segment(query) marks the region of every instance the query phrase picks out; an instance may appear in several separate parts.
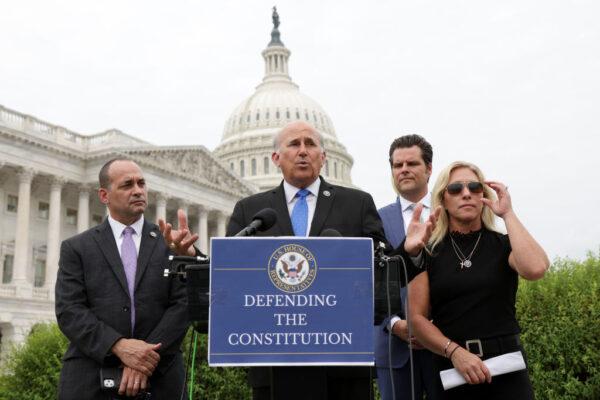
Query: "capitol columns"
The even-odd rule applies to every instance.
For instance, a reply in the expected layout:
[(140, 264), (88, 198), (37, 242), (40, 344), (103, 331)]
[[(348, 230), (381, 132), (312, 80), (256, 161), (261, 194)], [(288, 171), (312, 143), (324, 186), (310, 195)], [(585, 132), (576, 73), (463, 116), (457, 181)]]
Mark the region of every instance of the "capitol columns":
[(156, 193), (156, 221), (157, 223), (159, 219), (166, 221), (166, 217), (167, 203), (168, 198), (165, 194), (158, 192), (160, 193)]
[(91, 186), (86, 184), (79, 186), (78, 210), (77, 227), (77, 232), (80, 233), (88, 229), (90, 216), (89, 215), (89, 206), (90, 194)]
[(49, 212), (47, 236), (46, 259), (45, 268), (46, 266), (46, 273), (45, 286), (49, 289), (53, 289), (56, 278), (58, 268), (59, 250), (61, 234), (60, 230), (61, 224), (61, 192), (66, 180), (59, 177), (53, 177), (50, 182)]
[(227, 220), (228, 216), (223, 211), (219, 211), (217, 217), (217, 237), (225, 237), (226, 235), (226, 228)]
[(197, 230), (199, 237), (199, 241), (198, 245), (201, 252), (208, 255), (208, 219), (209, 209), (204, 206), (198, 206), (198, 226)]
[(30, 211), (31, 189), (31, 185), (35, 172), (32, 168), (20, 168), (17, 173), (19, 184), (17, 213), (14, 258), (13, 281), (17, 288), (30, 285), (27, 282), (27, 270), (30, 245), (29, 236)]

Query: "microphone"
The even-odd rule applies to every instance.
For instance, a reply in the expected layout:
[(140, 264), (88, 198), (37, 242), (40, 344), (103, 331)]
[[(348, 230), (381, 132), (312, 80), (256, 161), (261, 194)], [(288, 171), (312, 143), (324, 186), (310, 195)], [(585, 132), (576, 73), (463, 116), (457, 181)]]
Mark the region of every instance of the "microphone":
[(250, 224), (235, 235), (237, 237), (252, 236), (259, 232), (267, 230), (272, 227), (275, 223), (277, 219), (277, 215), (275, 211), (271, 208), (264, 208), (254, 215)]
[(320, 235), (322, 237), (342, 237), (341, 233), (334, 229), (328, 228), (324, 230), (323, 230)]

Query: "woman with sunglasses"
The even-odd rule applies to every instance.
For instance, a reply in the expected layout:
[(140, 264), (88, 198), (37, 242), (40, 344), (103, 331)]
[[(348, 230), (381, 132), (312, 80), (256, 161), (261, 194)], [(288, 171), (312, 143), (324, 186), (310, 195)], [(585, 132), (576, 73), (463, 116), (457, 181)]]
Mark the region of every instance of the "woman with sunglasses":
[[(503, 354), (523, 350), (519, 340), (519, 328), (515, 315), (515, 300), (519, 276), (530, 280), (541, 279), (550, 264), (545, 252), (520, 222), (512, 208), (510, 196), (504, 183), (485, 181), (479, 168), (467, 162), (454, 162), (440, 173), (432, 193), (432, 208), (442, 208), (426, 248), (425, 269), (409, 284), (409, 311), (415, 336), (423, 345), (436, 354), (436, 372), (454, 367), (464, 378), (468, 384), (444, 391), (438, 378), (438, 399), (533, 399), (533, 393), (527, 372), (523, 370), (493, 377), (482, 360)], [(494, 225), (495, 216), (504, 219), (508, 235), (498, 233)]]

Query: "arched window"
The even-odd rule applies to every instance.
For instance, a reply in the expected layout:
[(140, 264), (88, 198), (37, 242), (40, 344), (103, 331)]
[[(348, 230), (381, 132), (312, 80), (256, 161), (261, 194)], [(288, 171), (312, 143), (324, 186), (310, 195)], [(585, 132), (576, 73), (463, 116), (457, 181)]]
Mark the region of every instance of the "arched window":
[(326, 176), (329, 176), (329, 160), (326, 160), (325, 167), (325, 172)]
[(337, 162), (334, 162), (334, 178), (336, 178), (337, 180), (338, 177)]
[(240, 176), (243, 177), (245, 176), (245, 169), (244, 160), (240, 160)]
[(255, 176), (257, 173), (257, 164), (256, 159), (253, 158), (251, 161), (251, 172), (252, 176)]
[(234, 164), (232, 161), (230, 164), (230, 171), (232, 171), (233, 173), (234, 169)]
[(276, 118), (279, 119), (280, 117), (280, 113), (278, 109), (276, 112)]
[(300, 119), (300, 114), (298, 110), (296, 110), (296, 118), (299, 119)]
[(289, 110), (286, 110), (286, 118), (289, 119), (290, 119), (290, 114)]
[(269, 174), (269, 167), (270, 161), (268, 157), (264, 157), (263, 162), (263, 166), (264, 174), (267, 175)]

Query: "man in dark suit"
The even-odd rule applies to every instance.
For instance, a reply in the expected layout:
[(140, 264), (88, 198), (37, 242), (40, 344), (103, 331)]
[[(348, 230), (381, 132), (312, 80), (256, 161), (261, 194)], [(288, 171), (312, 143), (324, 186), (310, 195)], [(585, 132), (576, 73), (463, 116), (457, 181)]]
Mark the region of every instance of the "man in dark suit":
[(162, 277), (169, 253), (194, 255), (192, 244), (198, 237), (189, 233), (185, 220), (180, 214), (180, 231), (168, 231), (167, 237), (169, 246), (156, 225), (145, 220), (143, 214), (147, 204), (147, 189), (142, 172), (135, 162), (124, 159), (114, 159), (105, 164), (99, 174), (100, 181), (99, 198), (108, 208), (109, 214), (103, 223), (62, 242), (56, 286), (56, 313), (59, 327), (71, 342), (64, 356), (59, 386), (59, 400), (106, 399), (112, 398), (100, 390), (100, 368), (122, 366), (122, 378), (119, 394), (133, 396), (149, 387), (154, 399), (178, 399), (183, 389), (185, 377), (180, 345), (188, 326), (186, 292), (179, 280)]
[[(271, 190), (245, 198), (236, 204), (227, 228), (227, 236), (234, 235), (248, 225), (256, 213), (267, 206), (277, 212), (277, 221), (274, 226), (258, 235), (265, 236), (319, 236), (326, 229), (333, 229), (348, 237), (371, 237), (376, 242), (385, 241), (382, 225), (372, 198), (369, 194), (358, 190), (332, 185), (319, 176), (326, 157), (321, 136), (313, 127), (304, 122), (293, 122), (284, 127), (275, 139), (272, 161), (281, 169), (283, 176), (282, 184)], [(352, 399), (362, 400), (372, 398), (370, 369), (365, 367), (263, 367), (250, 369), (249, 380), (253, 390), (253, 398), (263, 400), (280, 400), (309, 399), (313, 400)], [(406, 242), (405, 249), (411, 250), (427, 231), (427, 224), (414, 227), (414, 239)]]
[[(425, 392), (429, 399), (433, 399), (434, 387), (433, 383), (434, 376), (431, 352), (423, 348), (414, 338), (409, 336), (405, 312), (384, 320), (375, 330), (375, 359), (377, 370), (377, 380), (382, 400), (408, 400), (412, 398), (412, 392), (409, 343), (413, 350), (414, 384), (415, 399), (422, 399)], [(405, 135), (394, 140), (390, 147), (389, 158), (394, 188), (398, 195), (395, 202), (379, 209), (386, 237), (392, 246), (398, 246), (404, 238), (409, 221), (413, 218), (416, 204), (422, 204), (423, 208), (421, 216), (428, 216), (431, 208), (431, 198), (428, 188), (428, 182), (431, 175), (433, 153), (432, 146), (420, 135)], [(406, 302), (406, 288), (402, 288), (402, 299)]]

